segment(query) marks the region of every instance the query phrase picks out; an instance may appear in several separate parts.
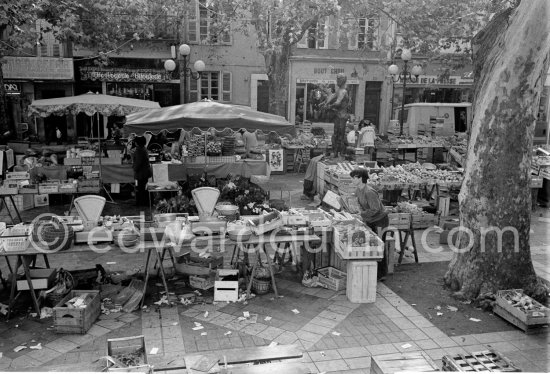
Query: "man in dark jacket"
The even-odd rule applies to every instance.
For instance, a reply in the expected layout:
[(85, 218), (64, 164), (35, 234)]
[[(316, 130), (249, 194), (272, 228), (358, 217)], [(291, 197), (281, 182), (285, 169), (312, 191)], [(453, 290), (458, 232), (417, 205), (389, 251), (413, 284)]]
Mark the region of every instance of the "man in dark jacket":
[(150, 162), (149, 161), (149, 155), (145, 147), (146, 141), (144, 137), (137, 137), (135, 140), (136, 147), (133, 156), (133, 163), (134, 177), (136, 181), (136, 205), (139, 206), (148, 205), (149, 201), (149, 197), (146, 188), (147, 182), (152, 175)]

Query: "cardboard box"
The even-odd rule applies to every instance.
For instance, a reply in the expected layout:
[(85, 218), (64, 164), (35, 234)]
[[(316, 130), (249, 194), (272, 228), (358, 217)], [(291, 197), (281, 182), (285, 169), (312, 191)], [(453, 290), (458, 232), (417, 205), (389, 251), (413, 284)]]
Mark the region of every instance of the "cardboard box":
[[(214, 301), (227, 301), (236, 302), (238, 299), (238, 270), (234, 269), (218, 269), (216, 273), (216, 280), (214, 283)], [(225, 280), (230, 279), (232, 280)]]
[(47, 194), (36, 194), (38, 195), (34, 195), (34, 206), (37, 207), (44, 206), (48, 206), (49, 204), (49, 195)]
[[(56, 269), (30, 269), (30, 273), (32, 285), (35, 290), (46, 289), (53, 287), (57, 272)], [(23, 279), (17, 280), (17, 289), (20, 291), (29, 290), (29, 286), (26, 277), (23, 277)]]

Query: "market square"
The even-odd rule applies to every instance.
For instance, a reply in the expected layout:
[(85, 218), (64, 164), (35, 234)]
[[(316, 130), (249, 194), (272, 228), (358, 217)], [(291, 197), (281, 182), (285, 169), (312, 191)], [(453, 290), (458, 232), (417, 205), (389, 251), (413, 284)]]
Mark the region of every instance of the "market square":
[(138, 1), (132, 2), (72, 0), (62, 3), (20, 0), (2, 8), (0, 96), (0, 371), (216, 373), (388, 373), (438, 371), (549, 371), (548, 343), (550, 269), (548, 262), (550, 213), (549, 64), (550, 7), (544, 0), (405, 3), (393, 0), (295, 1)]

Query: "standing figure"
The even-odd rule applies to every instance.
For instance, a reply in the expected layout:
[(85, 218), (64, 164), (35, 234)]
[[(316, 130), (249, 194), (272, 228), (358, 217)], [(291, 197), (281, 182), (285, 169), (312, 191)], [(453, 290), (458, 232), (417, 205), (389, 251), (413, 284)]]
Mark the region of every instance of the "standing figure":
[(143, 137), (137, 137), (135, 140), (136, 147), (133, 156), (133, 164), (134, 176), (136, 183), (136, 205), (141, 206), (148, 205), (149, 196), (146, 189), (147, 183), (152, 174), (151, 166), (149, 160), (149, 155), (145, 147), (146, 143), (146, 139)]
[(336, 158), (344, 153), (346, 148), (345, 141), (345, 136), (346, 124), (349, 117), (348, 108), (350, 104), (350, 98), (346, 88), (346, 83), (347, 79), (345, 75), (340, 72), (337, 76), (337, 88), (335, 93), (327, 99), (327, 100), (324, 104), (324, 108), (335, 112), (334, 125), (334, 132), (332, 144), (333, 148), (334, 156)]
[(57, 145), (61, 145), (62, 143), (62, 133), (58, 126), (55, 130)]

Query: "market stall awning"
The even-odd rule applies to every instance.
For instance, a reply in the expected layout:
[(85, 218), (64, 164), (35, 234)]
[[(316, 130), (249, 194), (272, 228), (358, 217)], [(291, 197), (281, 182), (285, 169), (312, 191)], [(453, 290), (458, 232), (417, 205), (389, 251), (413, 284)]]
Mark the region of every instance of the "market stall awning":
[(236, 131), (242, 128), (249, 130), (261, 130), (265, 132), (275, 131), (280, 134), (293, 131), (294, 126), (283, 117), (267, 113), (257, 111), (247, 106), (224, 104), (212, 101), (201, 101), (192, 103), (161, 108), (128, 115), (124, 128), (124, 132), (126, 136), (131, 134), (142, 135), (146, 132), (150, 132), (156, 134), (164, 130), (171, 132), (180, 129), (190, 130), (196, 128), (205, 130), (211, 128), (222, 130), (227, 128)]
[(117, 116), (123, 116), (148, 109), (160, 108), (158, 102), (101, 94), (95, 94), (90, 92), (81, 95), (38, 100), (33, 100), (31, 104), (28, 108), (29, 115), (34, 116), (47, 117), (51, 115), (55, 115), (59, 116), (71, 114), (84, 113), (90, 117), (97, 113), (108, 116), (114, 115)]

